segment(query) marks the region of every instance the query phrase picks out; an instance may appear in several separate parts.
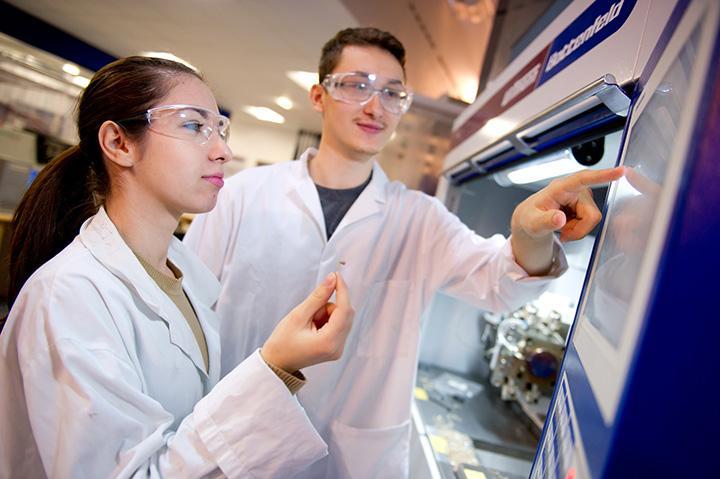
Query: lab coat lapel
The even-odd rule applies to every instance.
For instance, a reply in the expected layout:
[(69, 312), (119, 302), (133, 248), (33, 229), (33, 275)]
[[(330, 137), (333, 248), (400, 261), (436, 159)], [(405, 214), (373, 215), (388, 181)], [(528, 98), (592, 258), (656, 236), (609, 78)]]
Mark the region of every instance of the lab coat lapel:
[(317, 150), (313, 148), (309, 148), (300, 158), (294, 166), (294, 171), (288, 191), (288, 195), (291, 201), (301, 210), (312, 219), (316, 226), (318, 232), (324, 241), (326, 238), (326, 227), (318, 193), (314, 183), (309, 174), (308, 165), (308, 159), (317, 154)]
[(219, 331), (219, 317), (210, 309), (218, 299), (220, 291), (220, 284), (210, 270), (200, 261), (198, 257), (177, 239), (173, 238), (170, 245), (169, 254), (170, 260), (180, 268), (184, 275), (185, 291), (195, 311), (202, 328), (207, 345), (208, 353), (208, 375), (210, 379), (209, 386), (216, 384), (220, 378), (221, 349)]
[(196, 340), (190, 328), (182, 314), (170, 299), (151, 278), (144, 269), (123, 239), (102, 206), (96, 215), (85, 222), (81, 228), (80, 235), (81, 240), (95, 258), (137, 294), (141, 299), (167, 326), (169, 330), (170, 341), (179, 348), (190, 358), (201, 373), (206, 377), (203, 358)]
[(381, 212), (386, 201), (386, 185), (388, 181), (387, 177), (378, 164), (374, 161), (373, 168), (372, 179), (368, 185), (362, 192), (345, 215), (336, 229), (335, 234), (352, 224), (377, 213)]
[[(218, 317), (206, 304), (198, 300), (190, 288), (187, 291), (187, 295), (195, 311), (203, 331), (207, 345), (208, 353), (208, 370), (207, 375), (210, 381), (206, 384), (207, 392), (220, 380), (221, 352)], [(200, 356), (199, 363), (194, 359), (195, 364), (204, 372), (202, 356)]]

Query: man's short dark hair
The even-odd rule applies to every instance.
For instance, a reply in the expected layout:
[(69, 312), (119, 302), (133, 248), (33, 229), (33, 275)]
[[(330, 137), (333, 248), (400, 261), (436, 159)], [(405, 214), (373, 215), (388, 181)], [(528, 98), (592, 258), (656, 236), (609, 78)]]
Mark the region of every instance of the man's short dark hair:
[(375, 28), (367, 27), (365, 28), (348, 28), (340, 31), (323, 46), (319, 66), (319, 81), (322, 82), (326, 76), (332, 72), (339, 62), (343, 49), (347, 46), (371, 46), (379, 48), (388, 52), (400, 63), (404, 74), (405, 58), (405, 50), (402, 44), (396, 37), (389, 33)]

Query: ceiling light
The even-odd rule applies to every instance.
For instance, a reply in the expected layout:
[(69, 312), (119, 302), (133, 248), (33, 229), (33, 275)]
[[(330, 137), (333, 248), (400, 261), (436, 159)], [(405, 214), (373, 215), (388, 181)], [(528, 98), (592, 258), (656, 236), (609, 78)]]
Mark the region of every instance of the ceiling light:
[(294, 104), (290, 98), (283, 96), (275, 98), (275, 103), (282, 108), (286, 110), (289, 110), (293, 108)]
[(164, 59), (180, 63), (192, 69), (196, 72), (200, 70), (193, 65), (189, 62), (171, 53), (167, 52), (146, 51), (140, 53), (140, 57), (141, 56)]
[(474, 24), (479, 24), (486, 20), (494, 18), (496, 9), (494, 0), (447, 0), (451, 10), (459, 20), (468, 22)]
[(82, 88), (86, 88), (89, 84), (90, 83), (90, 79), (86, 77), (82, 76), (76, 76), (72, 78), (72, 83)]
[(541, 163), (533, 163), (523, 167), (514, 170), (507, 173), (507, 177), (513, 184), (528, 184), (551, 178), (568, 175), (587, 168), (576, 161), (568, 150), (562, 150), (553, 160)]
[(285, 73), (292, 81), (305, 90), (310, 91), (312, 86), (319, 83), (318, 74), (313, 72), (299, 71), (289, 71)]
[(285, 118), (280, 114), (269, 108), (265, 107), (250, 106), (246, 106), (242, 108), (245, 112), (259, 120), (269, 122), (281, 124), (285, 122)]
[(78, 66), (70, 63), (65, 63), (62, 68), (64, 72), (74, 76), (76, 76), (80, 74), (80, 70)]
[(478, 83), (478, 79), (474, 77), (467, 77), (461, 80), (458, 93), (460, 100), (466, 103), (471, 104), (474, 102), (477, 96)]

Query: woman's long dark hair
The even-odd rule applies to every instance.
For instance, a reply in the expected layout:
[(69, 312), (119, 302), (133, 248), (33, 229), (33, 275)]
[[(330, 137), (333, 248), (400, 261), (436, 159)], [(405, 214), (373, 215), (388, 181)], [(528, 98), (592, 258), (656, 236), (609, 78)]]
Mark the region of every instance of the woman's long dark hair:
[[(39, 174), (23, 197), (13, 217), (10, 244), (10, 264), (9, 307), (13, 304), (22, 286), (33, 272), (67, 246), (77, 234), (82, 223), (97, 211), (111, 186), (97, 135), (101, 125), (107, 120), (119, 122), (138, 115), (157, 104), (182, 76), (190, 75), (202, 79), (196, 71), (182, 64), (164, 59), (141, 57), (129, 57), (112, 62), (97, 72), (81, 96), (77, 108), (77, 125), (80, 142), (54, 158)], [(148, 125), (143, 122), (122, 122), (123, 128), (131, 138), (140, 139)]]

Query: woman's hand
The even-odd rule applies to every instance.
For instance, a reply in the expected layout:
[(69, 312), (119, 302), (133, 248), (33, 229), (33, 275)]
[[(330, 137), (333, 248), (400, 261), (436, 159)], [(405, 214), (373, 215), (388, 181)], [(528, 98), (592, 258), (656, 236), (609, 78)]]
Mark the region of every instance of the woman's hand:
[[(261, 354), (268, 363), (291, 373), (318, 363), (340, 359), (347, 337), (350, 331), (354, 312), (351, 306), (346, 285), (338, 273), (331, 273), (305, 300), (291, 311), (277, 326), (262, 348)], [(336, 303), (327, 303), (333, 292), (336, 291)]]

